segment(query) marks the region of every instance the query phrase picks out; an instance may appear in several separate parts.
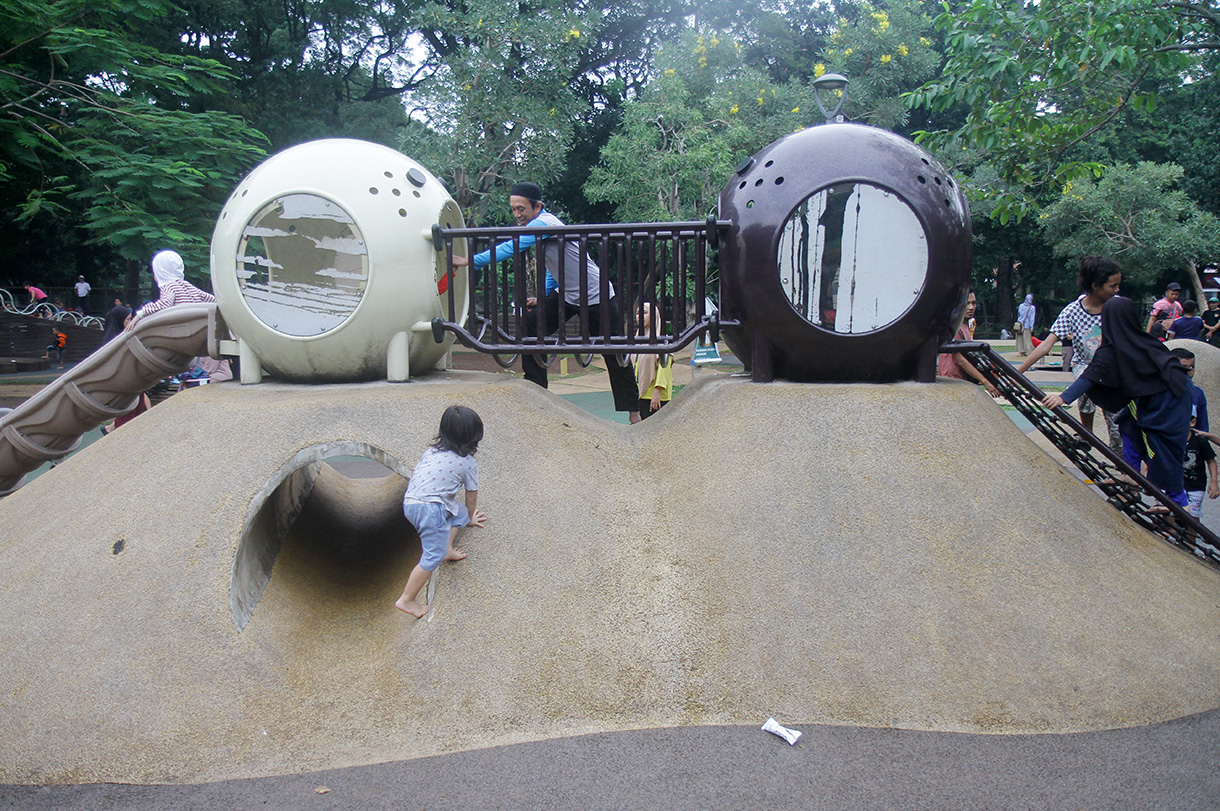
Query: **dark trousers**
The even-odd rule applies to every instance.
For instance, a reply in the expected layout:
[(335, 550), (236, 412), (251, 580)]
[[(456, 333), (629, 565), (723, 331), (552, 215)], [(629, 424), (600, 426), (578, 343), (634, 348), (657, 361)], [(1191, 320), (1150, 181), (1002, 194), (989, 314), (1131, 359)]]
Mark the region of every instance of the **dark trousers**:
[[(627, 354), (603, 354), (617, 411), (635, 411), (638, 407), (638, 394), (634, 372)], [(547, 336), (555, 334), (559, 328), (559, 293), (552, 293), (536, 307), (527, 311), (525, 318), (526, 336), (536, 336), (538, 332), (538, 314), (540, 307), (545, 314)], [(526, 379), (544, 388), (548, 386), (547, 368), (539, 362), (534, 355), (522, 354), (522, 366)], [(603, 304), (589, 305), (589, 328), (591, 337), (600, 335), (602, 330), (601, 316)], [(619, 323), (619, 312), (616, 298), (611, 298), (607, 305), (612, 328)], [(579, 314), (579, 305), (572, 305), (565, 302), (565, 315), (569, 318)]]
[(1186, 505), (1186, 496), (1182, 479), (1186, 444), (1189, 437), (1189, 423), (1193, 397), (1189, 391), (1180, 397), (1169, 391), (1138, 397), (1119, 413), (1118, 423), (1123, 437), (1123, 456), (1138, 471), (1141, 461), (1148, 464), (1147, 478), (1182, 507)]

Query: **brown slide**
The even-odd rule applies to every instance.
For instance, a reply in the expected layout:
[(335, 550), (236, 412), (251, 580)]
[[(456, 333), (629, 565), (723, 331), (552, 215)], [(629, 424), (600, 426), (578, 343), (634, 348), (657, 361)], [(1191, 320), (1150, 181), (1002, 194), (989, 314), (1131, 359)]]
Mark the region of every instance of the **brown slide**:
[(209, 303), (176, 306), (139, 320), (135, 328), (112, 340), (0, 420), (0, 497), (11, 493), (24, 484), (25, 474), (47, 462), (60, 459), (77, 449), (83, 433), (133, 409), (141, 394), (162, 378), (185, 371), (192, 358), (209, 352), (209, 334), (215, 334), (216, 307)]

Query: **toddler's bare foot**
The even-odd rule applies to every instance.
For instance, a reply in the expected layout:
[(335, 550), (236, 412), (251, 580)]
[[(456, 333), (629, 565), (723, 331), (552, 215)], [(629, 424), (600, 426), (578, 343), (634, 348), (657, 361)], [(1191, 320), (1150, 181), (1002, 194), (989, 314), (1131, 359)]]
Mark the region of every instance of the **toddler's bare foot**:
[(427, 612), (428, 608), (414, 600), (407, 601), (400, 598), (395, 604), (398, 609), (417, 618), (422, 618)]
[(444, 557), (443, 560), (448, 561), (452, 561), (461, 560), (467, 557), (467, 552), (455, 548), (451, 548)]

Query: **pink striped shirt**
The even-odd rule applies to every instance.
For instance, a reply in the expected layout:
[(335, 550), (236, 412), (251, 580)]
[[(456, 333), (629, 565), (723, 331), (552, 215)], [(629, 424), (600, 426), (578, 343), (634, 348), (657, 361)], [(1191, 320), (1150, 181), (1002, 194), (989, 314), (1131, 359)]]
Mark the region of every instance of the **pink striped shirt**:
[(157, 301), (148, 303), (139, 309), (136, 317), (142, 317), (178, 304), (205, 302), (213, 302), (217, 299), (211, 294), (206, 292), (183, 280), (176, 280), (168, 283), (160, 288), (160, 296)]

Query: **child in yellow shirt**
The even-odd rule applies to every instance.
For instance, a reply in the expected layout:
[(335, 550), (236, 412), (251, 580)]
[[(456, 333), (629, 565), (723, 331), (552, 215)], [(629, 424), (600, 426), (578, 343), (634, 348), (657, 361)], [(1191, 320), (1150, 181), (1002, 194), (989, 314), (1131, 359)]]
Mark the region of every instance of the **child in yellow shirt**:
[[(639, 413), (641, 421), (657, 411), (672, 399), (673, 379), (672, 373), (673, 361), (673, 354), (641, 354), (636, 356), (635, 368), (639, 395)], [(643, 309), (642, 333), (646, 336), (654, 334), (652, 321), (653, 308), (650, 303), (644, 302)]]

